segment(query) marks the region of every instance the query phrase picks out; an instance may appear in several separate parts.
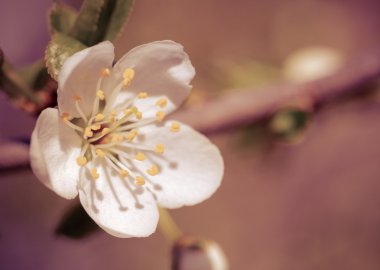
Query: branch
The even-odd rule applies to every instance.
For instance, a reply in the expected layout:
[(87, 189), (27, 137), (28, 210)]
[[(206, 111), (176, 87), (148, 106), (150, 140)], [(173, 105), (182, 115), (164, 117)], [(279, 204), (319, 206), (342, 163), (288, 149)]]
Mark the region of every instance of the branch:
[(298, 85), (279, 85), (262, 89), (236, 91), (213, 100), (208, 101), (199, 106), (189, 108), (175, 114), (174, 118), (190, 125), (194, 128), (208, 135), (230, 130), (239, 126), (250, 124), (274, 113), (280, 109), (289, 105), (296, 101), (307, 101), (312, 107), (329, 101), (343, 95), (362, 90), (360, 87), (380, 76), (380, 51), (377, 51), (364, 54), (346, 63), (344, 67), (334, 74), (328, 77), (318, 80)]

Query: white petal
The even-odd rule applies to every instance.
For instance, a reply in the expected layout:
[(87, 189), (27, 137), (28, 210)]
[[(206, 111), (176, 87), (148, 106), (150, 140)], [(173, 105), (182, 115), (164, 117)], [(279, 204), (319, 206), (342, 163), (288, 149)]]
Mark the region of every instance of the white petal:
[(188, 56), (183, 50), (183, 46), (172, 41), (158, 41), (139, 46), (133, 49), (121, 58), (115, 65), (113, 69), (113, 74), (107, 80), (106, 88), (113, 89), (122, 79), (122, 74), (126, 68), (133, 68), (135, 72), (135, 76), (130, 85), (127, 89), (122, 91), (121, 95), (117, 98), (115, 106), (123, 105), (132, 97), (141, 92), (146, 92), (150, 97), (140, 100), (136, 100), (135, 105), (145, 114), (145, 118), (150, 117), (154, 117), (156, 110), (150, 110), (147, 113), (147, 109), (153, 107), (158, 97), (164, 97), (168, 98), (168, 104), (165, 110), (168, 113), (176, 109), (186, 98), (189, 94), (191, 87), (190, 82), (196, 73), (190, 61)]
[(80, 51), (67, 58), (62, 67), (58, 77), (58, 107), (61, 112), (69, 113), (72, 116), (77, 117), (79, 115), (75, 107), (75, 103), (73, 97), (78, 96), (82, 97), (81, 107), (86, 115), (90, 114), (97, 89), (96, 88), (100, 73), (103, 68), (110, 68), (114, 59), (114, 47), (111, 42), (105, 41), (98, 44)]
[(33, 132), (30, 151), (31, 162), (31, 166), (34, 172), (41, 182), (61, 196), (68, 199), (76, 198), (77, 192), (77, 182), (79, 174), (79, 167), (76, 163), (76, 159), (80, 153), (80, 146), (81, 142), (80, 138), (74, 131), (60, 120), (58, 109), (48, 108), (43, 111), (37, 120), (36, 126)]
[(155, 231), (158, 221), (158, 212), (157, 205), (152, 194), (143, 188), (139, 187), (136, 189), (131, 178), (122, 178), (112, 170), (104, 160), (100, 162), (98, 158), (95, 164), (100, 178), (93, 180), (89, 171), (94, 167), (86, 168), (82, 168), (79, 189), (79, 198), (85, 210), (99, 226), (112, 235), (119, 237), (147, 237)]
[[(174, 133), (168, 130), (172, 122), (166, 122), (164, 126), (158, 127), (152, 125), (139, 129), (140, 139), (145, 144), (154, 146), (155, 144), (162, 143), (165, 147), (165, 151), (162, 156), (156, 155), (149, 155), (150, 162), (157, 163), (161, 171), (159, 174), (149, 178), (155, 186), (155, 193), (159, 205), (168, 208), (175, 208), (187, 205), (193, 205), (201, 202), (210, 197), (220, 185), (222, 179), (224, 167), (222, 158), (218, 148), (214, 145), (204, 136), (185, 124), (181, 124), (179, 132)], [(142, 171), (144, 167), (139, 167)]]

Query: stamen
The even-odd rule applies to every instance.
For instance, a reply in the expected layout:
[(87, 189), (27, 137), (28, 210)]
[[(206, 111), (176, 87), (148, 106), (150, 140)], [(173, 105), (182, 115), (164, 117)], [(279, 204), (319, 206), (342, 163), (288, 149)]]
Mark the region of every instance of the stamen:
[(127, 68), (124, 72), (123, 75), (123, 79), (124, 77), (123, 83), (125, 87), (129, 86), (129, 85), (133, 79), (135, 75), (135, 71), (131, 68)]
[(83, 166), (87, 164), (87, 160), (86, 157), (82, 156), (81, 156), (77, 158), (76, 161), (78, 165), (82, 167)]
[(128, 141), (132, 141), (138, 134), (137, 129), (136, 131), (135, 129), (127, 133), (126, 138)]
[(142, 118), (142, 112), (139, 111), (135, 113), (135, 115), (136, 119), (141, 120)]
[(156, 104), (155, 102), (156, 106), (157, 106), (161, 108), (165, 108), (167, 105), (167, 100), (166, 98), (162, 98), (158, 100), (157, 100)]
[(98, 90), (96, 93), (96, 94), (100, 101), (101, 99), (103, 101), (105, 98), (104, 92), (102, 90)]
[(94, 130), (95, 131), (100, 129), (101, 127), (101, 125), (99, 124), (95, 124), (91, 126), (91, 130)]
[(64, 121), (70, 121), (72, 119), (68, 113), (62, 113), (61, 115), (61, 119)]
[(138, 112), (138, 108), (134, 106), (129, 109), (134, 113), (134, 114)]
[(119, 134), (113, 134), (112, 137), (111, 143), (112, 141), (112, 143), (116, 143), (124, 141), (125, 137), (123, 135)]
[(127, 110), (123, 110), (125, 111), (123, 112), (125, 117), (128, 117), (133, 114), (133, 111), (130, 109), (125, 109)]
[(61, 118), (64, 122), (66, 124), (70, 127), (80, 132), (83, 132), (83, 128), (80, 127), (76, 125), (69, 121), (72, 119), (69, 115), (68, 113), (62, 113)]
[(159, 173), (159, 169), (158, 169), (157, 165), (153, 164), (151, 166), (147, 171), (148, 174), (152, 176), (154, 176), (158, 174)]
[[(92, 143), (99, 140), (103, 137), (110, 133), (111, 129), (110, 131), (110, 128), (103, 128), (100, 134), (100, 135), (94, 137), (88, 140), (89, 143)], [(110, 141), (108, 140), (105, 142), (102, 141), (102, 143), (107, 143)], [(105, 138), (106, 139), (109, 137)]]
[(110, 132), (110, 128), (103, 128), (102, 132), (101, 130), (101, 135), (103, 136), (109, 133)]
[(159, 122), (163, 121), (163, 120), (165, 116), (165, 112), (161, 111), (158, 111), (156, 114), (156, 118), (157, 122)]
[(96, 168), (91, 169), (91, 172), (90, 172), (93, 179), (93, 180), (97, 180), (99, 178), (99, 174)]
[(106, 154), (103, 150), (99, 149), (96, 149), (95, 152), (98, 157), (103, 158), (107, 155)]
[(155, 147), (155, 152), (159, 154), (163, 154), (164, 152), (164, 145), (162, 144), (157, 144)]
[(132, 129), (147, 125), (148, 124), (152, 123), (156, 121), (155, 119), (145, 119), (137, 122), (134, 122), (130, 124), (122, 126), (116, 129), (116, 130), (120, 132), (121, 131), (128, 131)]
[(139, 186), (141, 186), (145, 184), (145, 182), (144, 178), (140, 176), (136, 176), (135, 180), (135, 184)]
[(94, 134), (92, 130), (91, 131), (91, 127), (86, 127), (84, 132), (83, 137), (85, 139), (92, 137)]
[(138, 93), (137, 97), (140, 99), (143, 99), (148, 97), (148, 94), (145, 92), (142, 92)]
[(144, 161), (146, 159), (145, 155), (141, 152), (138, 152), (135, 157), (136, 160), (140, 161)]
[(75, 104), (77, 110), (82, 119), (86, 122), (88, 122), (88, 119), (87, 118), (80, 107), (79, 104), (81, 101), (82, 100), (80, 96), (74, 96)]
[(125, 177), (129, 176), (129, 175), (128, 171), (127, 171), (123, 169), (121, 169), (119, 173), (121, 175), (119, 176)]
[(98, 121), (96, 122), (101, 121), (104, 119), (104, 115), (100, 113), (95, 116), (95, 121)]
[(101, 68), (100, 76), (105, 77), (109, 76), (110, 74), (110, 70), (107, 68), (103, 68), (102, 70)]
[(174, 122), (171, 124), (170, 131), (175, 132), (179, 132), (180, 130), (180, 124), (178, 122)]

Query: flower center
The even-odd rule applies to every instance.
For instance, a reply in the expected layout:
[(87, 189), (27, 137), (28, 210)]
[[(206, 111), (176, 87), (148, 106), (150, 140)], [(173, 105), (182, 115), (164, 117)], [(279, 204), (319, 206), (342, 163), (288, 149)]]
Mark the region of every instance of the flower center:
[[(140, 128), (148, 124), (160, 122), (164, 119), (165, 114), (164, 110), (168, 102), (166, 98), (150, 98), (146, 92), (141, 92), (126, 101), (121, 109), (115, 109), (115, 103), (121, 90), (127, 89), (135, 76), (135, 71), (129, 67), (124, 71), (122, 80), (110, 93), (107, 97), (102, 89), (103, 83), (103, 79), (111, 75), (111, 71), (106, 68), (101, 70), (97, 84), (96, 93), (90, 116), (85, 114), (83, 108), (83, 97), (79, 96), (72, 97), (79, 117), (73, 118), (67, 113), (62, 113), (61, 118), (68, 126), (75, 130), (82, 139), (82, 144), (81, 153), (77, 160), (77, 165), (88, 169), (90, 175), (93, 180), (99, 179), (100, 175), (94, 161), (99, 159), (101, 164), (105, 164), (114, 170), (122, 178), (129, 178), (134, 180), (134, 184), (138, 186), (144, 185), (148, 180), (146, 176), (156, 176), (160, 171), (159, 167), (151, 161), (150, 156), (164, 153), (165, 148), (163, 144), (149, 145), (149, 143), (140, 143), (136, 142)], [(147, 104), (152, 103), (148, 110), (155, 109), (156, 111), (155, 117), (148, 118), (144, 118), (144, 112), (134, 105), (138, 99), (147, 99)], [(170, 129), (173, 132), (177, 132), (181, 129), (179, 123), (173, 123)], [(137, 169), (133, 162), (141, 162), (145, 165), (145, 170)]]

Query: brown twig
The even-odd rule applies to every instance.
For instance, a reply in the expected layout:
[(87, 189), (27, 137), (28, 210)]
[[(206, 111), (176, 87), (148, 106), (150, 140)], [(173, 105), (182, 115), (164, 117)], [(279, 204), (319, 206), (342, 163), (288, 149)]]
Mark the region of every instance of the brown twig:
[(175, 114), (173, 118), (184, 122), (190, 125), (196, 129), (208, 135), (221, 132), (227, 131), (240, 126), (249, 124), (272, 114), (278, 110), (295, 102), (300, 101), (306, 101), (312, 106), (326, 102), (339, 96), (345, 95), (354, 91), (360, 91), (359, 87), (367, 83), (380, 76), (380, 51), (364, 54), (350, 61), (340, 70), (331, 76), (318, 80), (298, 85), (279, 85), (263, 89), (254, 90), (234, 91), (227, 95), (222, 96), (217, 99), (211, 100), (199, 106), (186, 109)]

